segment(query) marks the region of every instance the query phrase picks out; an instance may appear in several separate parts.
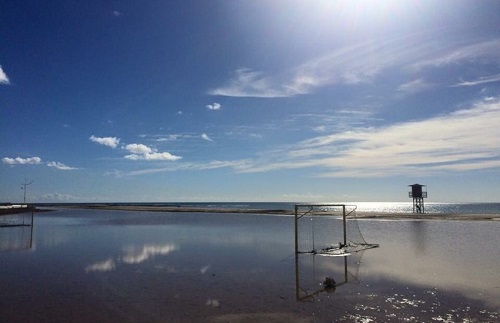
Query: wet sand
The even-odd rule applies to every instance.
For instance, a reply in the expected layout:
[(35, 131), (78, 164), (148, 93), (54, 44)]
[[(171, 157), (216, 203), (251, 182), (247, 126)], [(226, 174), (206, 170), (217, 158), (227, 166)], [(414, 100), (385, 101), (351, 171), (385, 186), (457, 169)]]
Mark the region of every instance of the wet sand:
[[(95, 204), (93, 205), (76, 205), (70, 207), (87, 209), (110, 210), (160, 212), (186, 212), (209, 213), (235, 213), (258, 214), (291, 215), (295, 214), (293, 210), (277, 209), (256, 209), (234, 208), (213, 208), (173, 206), (153, 206), (131, 205), (117, 205)], [(405, 220), (449, 220), (472, 221), (496, 221), (500, 220), (500, 214), (464, 214), (442, 213), (427, 213), (423, 214), (413, 213), (368, 212), (363, 212), (357, 211), (356, 217), (362, 219), (382, 219)]]

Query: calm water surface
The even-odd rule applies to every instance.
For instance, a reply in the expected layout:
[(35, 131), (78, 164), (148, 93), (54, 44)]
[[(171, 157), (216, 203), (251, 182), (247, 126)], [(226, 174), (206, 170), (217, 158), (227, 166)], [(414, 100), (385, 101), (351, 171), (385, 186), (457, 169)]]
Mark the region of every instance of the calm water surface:
[[(55, 212), (36, 214), (30, 249), (28, 227), (15, 230), (0, 228), (2, 239), (0, 254), (0, 321), (65, 322), (106, 321), (110, 322), (241, 321), (337, 321), (341, 322), (398, 321), (458, 321), (497, 322), (500, 318), (500, 291), (498, 222), (434, 221), (359, 221), (366, 241), (380, 244), (380, 248), (368, 250), (346, 257), (294, 256), (293, 217), (244, 214), (160, 213), (87, 210), (59, 210)], [(337, 288), (324, 291), (321, 284), (327, 276), (337, 281)]]

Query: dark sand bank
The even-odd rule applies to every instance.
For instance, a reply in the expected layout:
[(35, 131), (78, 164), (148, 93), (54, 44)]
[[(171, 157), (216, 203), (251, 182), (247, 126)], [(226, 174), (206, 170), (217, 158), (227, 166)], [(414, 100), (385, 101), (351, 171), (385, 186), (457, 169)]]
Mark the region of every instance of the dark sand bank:
[(0, 216), (5, 215), (20, 214), (25, 213), (29, 213), (34, 212), (36, 213), (41, 212), (45, 212), (52, 211), (49, 209), (40, 209), (33, 206), (27, 206), (29, 207), (19, 208), (4, 208), (0, 209)]
[[(89, 209), (110, 210), (135, 211), (162, 212), (187, 212), (210, 213), (235, 213), (258, 214), (291, 215), (295, 214), (293, 210), (279, 209), (256, 209), (234, 208), (189, 207), (179, 206), (156, 206), (134, 205), (120, 205), (98, 204), (87, 204), (85, 205), (71, 205), (65, 207)], [(372, 212), (363, 212), (357, 211), (356, 217), (362, 219), (372, 219), (417, 220), (451, 220), (474, 221), (481, 221), (500, 220), (500, 214), (464, 214), (442, 213), (428, 213), (424, 214), (408, 213)]]

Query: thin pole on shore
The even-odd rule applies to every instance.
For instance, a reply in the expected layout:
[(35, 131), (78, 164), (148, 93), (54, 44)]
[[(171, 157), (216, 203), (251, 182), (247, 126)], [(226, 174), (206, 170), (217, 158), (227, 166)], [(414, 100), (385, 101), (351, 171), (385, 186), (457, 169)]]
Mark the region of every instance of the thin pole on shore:
[(35, 181), (32, 181), (29, 183), (28, 184), (26, 178), (24, 182), (22, 185), (21, 189), (25, 190), (24, 191), (24, 196), (23, 203), (26, 204), (26, 196), (27, 186), (32, 184)]

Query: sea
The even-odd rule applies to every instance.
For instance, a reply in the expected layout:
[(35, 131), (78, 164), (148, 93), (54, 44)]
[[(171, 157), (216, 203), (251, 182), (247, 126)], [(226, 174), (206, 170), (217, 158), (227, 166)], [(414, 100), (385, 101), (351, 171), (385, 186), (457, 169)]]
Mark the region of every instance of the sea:
[[(75, 203), (80, 205), (91, 204), (117, 205), (152, 206), (172, 206), (202, 208), (215, 208), (257, 209), (274, 210), (293, 210), (296, 204), (323, 204), (318, 202), (313, 203), (309, 202), (126, 202), (119, 202), (115, 203)], [(500, 214), (500, 203), (445, 203), (431, 202), (425, 204), (425, 213), (440, 214), (476, 214), (480, 215), (489, 214)], [(358, 212), (402, 213), (413, 213), (413, 207), (412, 202), (329, 202), (324, 204), (338, 204), (355, 205)], [(68, 204), (38, 203), (37, 206), (63, 206)]]
[[(500, 203), (425, 203), (425, 213), (450, 214), (500, 214)], [(309, 204), (306, 202), (302, 203), (282, 202), (271, 202), (229, 203), (226, 202), (222, 203), (180, 203), (181, 206), (186, 206), (214, 208), (226, 208), (261, 209), (276, 209), (293, 210), (295, 204)], [(340, 202), (330, 204), (337, 204), (356, 205), (357, 211), (362, 212), (400, 213), (411, 213), (413, 208), (412, 202)]]

